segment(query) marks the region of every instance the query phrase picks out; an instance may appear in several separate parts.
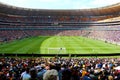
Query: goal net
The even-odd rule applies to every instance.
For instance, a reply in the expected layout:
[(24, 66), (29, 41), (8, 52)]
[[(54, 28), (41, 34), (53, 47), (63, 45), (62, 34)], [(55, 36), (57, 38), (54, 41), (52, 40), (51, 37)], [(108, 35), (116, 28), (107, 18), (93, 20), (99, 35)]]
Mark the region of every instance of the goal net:
[(65, 54), (66, 52), (66, 48), (48, 48), (48, 54)]

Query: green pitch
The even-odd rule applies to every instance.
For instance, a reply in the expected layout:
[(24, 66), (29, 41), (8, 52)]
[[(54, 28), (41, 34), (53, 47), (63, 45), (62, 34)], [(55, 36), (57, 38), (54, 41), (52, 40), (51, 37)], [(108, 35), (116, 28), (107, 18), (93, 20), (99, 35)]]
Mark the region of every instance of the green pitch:
[[(0, 53), (23, 53), (27, 54), (25, 53), (32, 54), (30, 53), (42, 54), (46, 54), (53, 53), (48, 51), (49, 48), (64, 48), (66, 49), (66, 53), (71, 54), (73, 53), (80, 54), (97, 53), (99, 54), (100, 53), (119, 53), (120, 51), (120, 46), (115, 45), (107, 43), (106, 43), (102, 41), (95, 40), (83, 37), (75, 36), (37, 36), (39, 37), (24, 38), (26, 39), (11, 41), (13, 42), (1, 43), (0, 46)], [(53, 51), (55, 51), (54, 49)]]

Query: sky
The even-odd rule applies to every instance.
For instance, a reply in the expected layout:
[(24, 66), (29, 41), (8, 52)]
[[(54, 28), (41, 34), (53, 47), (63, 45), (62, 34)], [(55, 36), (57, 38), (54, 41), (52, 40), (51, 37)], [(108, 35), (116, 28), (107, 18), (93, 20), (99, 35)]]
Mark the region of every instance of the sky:
[(101, 7), (113, 4), (120, 2), (120, 0), (0, 0), (0, 2), (7, 4), (13, 5), (19, 7), (29, 8), (38, 9), (85, 9), (94, 8)]

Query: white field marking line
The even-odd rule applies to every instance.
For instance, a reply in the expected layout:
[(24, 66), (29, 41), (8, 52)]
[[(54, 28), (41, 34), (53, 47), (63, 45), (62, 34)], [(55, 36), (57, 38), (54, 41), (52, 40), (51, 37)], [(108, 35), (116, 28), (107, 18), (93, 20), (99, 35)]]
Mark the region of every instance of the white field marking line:
[[(112, 47), (81, 47), (84, 48), (114, 48)], [(77, 47), (73, 47), (76, 48), (80, 48), (81, 46)], [(44, 48), (49, 48), (47, 47), (41, 47)], [(71, 47), (66, 47), (69, 48), (73, 48)], [(60, 48), (58, 47), (56, 47), (56, 48)], [(55, 47), (54, 47), (54, 48), (55, 48)]]

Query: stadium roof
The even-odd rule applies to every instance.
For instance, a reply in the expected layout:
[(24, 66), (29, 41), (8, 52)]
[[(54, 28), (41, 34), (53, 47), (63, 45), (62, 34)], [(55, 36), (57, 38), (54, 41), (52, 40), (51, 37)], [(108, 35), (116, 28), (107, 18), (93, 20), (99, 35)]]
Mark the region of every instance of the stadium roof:
[(11, 15), (27, 16), (41, 16), (39, 15), (48, 16), (53, 16), (55, 15), (60, 16), (64, 16), (62, 15), (67, 16), (65, 15), (69, 16), (67, 15), (72, 16), (94, 16), (105, 15), (120, 14), (120, 3), (115, 4), (103, 7), (98, 8), (84, 9), (70, 9), (72, 10), (67, 9), (59, 10), (55, 9), (57, 10), (53, 9), (38, 9), (24, 8), (13, 6), (1, 3), (0, 4), (0, 13)]

